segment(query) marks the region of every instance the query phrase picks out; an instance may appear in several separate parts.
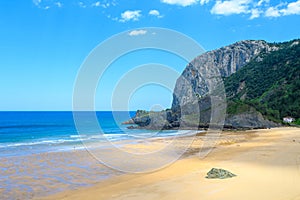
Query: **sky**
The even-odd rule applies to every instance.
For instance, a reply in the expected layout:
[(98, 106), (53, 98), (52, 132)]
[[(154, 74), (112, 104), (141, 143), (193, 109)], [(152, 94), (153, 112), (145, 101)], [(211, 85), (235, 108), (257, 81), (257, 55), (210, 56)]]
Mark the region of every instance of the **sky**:
[[(175, 30), (193, 39), (207, 51), (219, 48), (241, 40), (250, 39), (258, 39), (270, 42), (280, 42), (300, 38), (300, 0), (282, 1), (261, 0), (121, 0), (1, 0), (0, 8), (0, 110), (6, 111), (23, 110), (27, 111), (34, 110), (72, 110), (72, 97), (76, 78), (82, 64), (92, 50), (101, 43), (116, 34), (126, 31), (133, 37), (146, 34), (144, 27), (159, 27)], [(123, 57), (113, 63), (100, 81), (96, 90), (95, 101), (95, 110), (111, 110), (111, 100), (116, 82), (125, 74), (132, 69), (144, 63), (159, 63), (167, 65), (175, 70), (180, 74), (184, 69), (187, 61), (170, 54), (153, 50), (145, 50), (141, 52), (136, 52)], [(172, 89), (164, 88), (157, 83), (139, 88), (132, 92), (131, 98), (123, 100), (128, 102), (127, 108), (118, 108), (122, 110), (150, 109), (154, 107), (163, 108), (170, 107), (172, 100)]]

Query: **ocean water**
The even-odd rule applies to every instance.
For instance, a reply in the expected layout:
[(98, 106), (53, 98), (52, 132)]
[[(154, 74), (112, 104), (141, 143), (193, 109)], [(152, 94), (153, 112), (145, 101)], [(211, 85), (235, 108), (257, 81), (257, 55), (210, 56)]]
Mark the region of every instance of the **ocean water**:
[[(73, 150), (77, 148), (83, 148), (82, 142), (86, 143), (99, 142), (103, 138), (98, 129), (87, 127), (87, 131), (78, 135), (73, 118), (73, 112), (0, 112), (0, 157), (5, 157), (36, 154), (46, 152), (52, 152)], [(166, 137), (178, 134), (178, 131), (156, 131), (132, 129), (127, 129), (127, 125), (122, 125), (121, 122), (128, 120), (129, 116), (134, 116), (135, 112), (113, 112), (106, 111), (102, 112), (96, 112), (97, 119), (102, 129), (104, 135), (107, 140), (112, 141), (132, 140), (144, 138), (161, 137)], [(117, 122), (114, 117), (117, 116)]]
[[(90, 186), (103, 180), (111, 177), (123, 174), (123, 172), (111, 168), (93, 157), (84, 147), (83, 142), (86, 144), (97, 144), (97, 150), (107, 150), (107, 140), (122, 145), (137, 143), (142, 139), (157, 138), (169, 138), (179, 134), (186, 135), (186, 131), (160, 131), (138, 130), (127, 129), (127, 125), (122, 125), (122, 122), (127, 120), (136, 113), (134, 112), (96, 112), (96, 118), (102, 128), (102, 133), (96, 128), (89, 126), (79, 135), (75, 126), (72, 112), (0, 112), (0, 199), (29, 199), (42, 197), (66, 190), (72, 190), (84, 186)], [(83, 117), (82, 120), (86, 126), (89, 124), (89, 113), (81, 113)]]

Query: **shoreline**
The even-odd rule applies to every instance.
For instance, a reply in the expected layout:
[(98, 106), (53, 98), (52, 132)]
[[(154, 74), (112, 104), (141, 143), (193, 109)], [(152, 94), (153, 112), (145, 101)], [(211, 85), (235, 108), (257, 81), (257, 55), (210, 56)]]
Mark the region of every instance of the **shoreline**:
[[(183, 157), (171, 165), (151, 173), (137, 174), (126, 174), (107, 179), (88, 187), (80, 187), (75, 190), (67, 190), (53, 195), (36, 198), (37, 199), (148, 199), (207, 199), (252, 199), (300, 199), (300, 129), (289, 127), (282, 127), (279, 128), (244, 131), (227, 131), (223, 133), (217, 145), (211, 153), (203, 159), (199, 159), (196, 155), (199, 149), (198, 144), (193, 144)], [(209, 180), (204, 178), (207, 172), (214, 167), (227, 169), (238, 176), (231, 179), (221, 180)], [(140, 144), (137, 148), (143, 148)]]
[[(0, 156), (0, 196), (4, 199), (27, 199), (38, 198), (42, 196), (52, 195), (63, 191), (72, 190), (83, 187), (92, 186), (107, 179), (124, 174), (124, 172), (120, 172), (110, 168), (101, 163), (100, 160), (95, 159), (83, 144), (72, 146), (62, 146), (55, 150), (48, 151), (37, 153), (29, 154), (32, 150), (30, 145), (26, 146), (25, 154), (21, 151), (18, 155)], [(129, 139), (117, 141), (113, 141), (114, 147), (121, 148), (125, 148), (125, 150), (132, 150), (131, 145), (143, 145), (143, 138), (137, 139)], [(110, 153), (111, 145), (109, 140), (104, 143), (99, 142), (89, 143), (88, 142), (89, 150), (106, 151)], [(164, 137), (160, 136), (148, 139), (149, 143), (153, 143), (163, 141), (167, 141), (175, 136), (169, 135)], [(191, 132), (189, 131), (179, 132), (178, 139), (179, 141), (181, 137), (187, 137), (186, 134)], [(151, 145), (148, 145), (148, 149), (144, 149), (147, 151), (151, 150)], [(143, 135), (146, 137), (150, 135)], [(5, 153), (8, 155), (9, 151)]]

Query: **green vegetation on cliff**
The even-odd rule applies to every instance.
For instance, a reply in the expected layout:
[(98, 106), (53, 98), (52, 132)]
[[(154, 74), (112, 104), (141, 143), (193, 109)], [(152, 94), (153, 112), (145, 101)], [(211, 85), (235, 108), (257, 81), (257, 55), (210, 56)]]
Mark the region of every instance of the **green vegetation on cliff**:
[(270, 120), (280, 122), (284, 116), (291, 116), (297, 119), (300, 118), (300, 40), (294, 40), (289, 42), (274, 44), (278, 49), (278, 50), (267, 53), (263, 52), (253, 59), (246, 65), (235, 73), (228, 77), (224, 78), (224, 82), (227, 96), (230, 101), (228, 105), (228, 114), (234, 114), (255, 108)]

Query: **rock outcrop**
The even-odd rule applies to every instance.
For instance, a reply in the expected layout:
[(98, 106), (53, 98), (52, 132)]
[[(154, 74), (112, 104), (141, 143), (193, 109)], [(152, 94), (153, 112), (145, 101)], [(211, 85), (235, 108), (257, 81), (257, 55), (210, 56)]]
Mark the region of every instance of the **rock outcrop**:
[(176, 112), (180, 107), (180, 106), (188, 104), (194, 101), (193, 94), (201, 98), (209, 93), (211, 88), (213, 91), (212, 85), (220, 78), (229, 76), (244, 66), (252, 59), (256, 56), (263, 51), (267, 52), (277, 49), (274, 47), (269, 45), (267, 42), (259, 40), (244, 40), (236, 43), (213, 51), (207, 52), (197, 57), (191, 62), (190, 62), (177, 81), (173, 94), (172, 110)]
[[(276, 47), (271, 45), (264, 41), (258, 40), (247, 40), (236, 43), (213, 51), (207, 52), (197, 57), (187, 65), (181, 76), (177, 80), (173, 94), (172, 108), (168, 110), (159, 112), (155, 112), (137, 111), (136, 116), (132, 119), (139, 127), (151, 129), (162, 129), (187, 128), (191, 129), (198, 128), (205, 128), (214, 123), (210, 120), (216, 116), (212, 114), (212, 104), (219, 102), (226, 101), (225, 89), (221, 87), (223, 83), (223, 78), (231, 75), (244, 66), (253, 59), (259, 59), (258, 55), (262, 52), (267, 53), (276, 49)], [(265, 128), (277, 125), (264, 119), (262, 115), (258, 112), (253, 111), (249, 113), (240, 113), (236, 115), (227, 115), (225, 120), (221, 123), (225, 123), (224, 127), (231, 128)], [(137, 128), (132, 125), (131, 128)]]
[(225, 127), (231, 127), (237, 129), (255, 129), (259, 128), (262, 129), (267, 128), (276, 127), (279, 125), (271, 121), (264, 119), (264, 118), (261, 113), (260, 113), (256, 111), (255, 112), (239, 113), (241, 114), (231, 115), (227, 115), (225, 125)]

